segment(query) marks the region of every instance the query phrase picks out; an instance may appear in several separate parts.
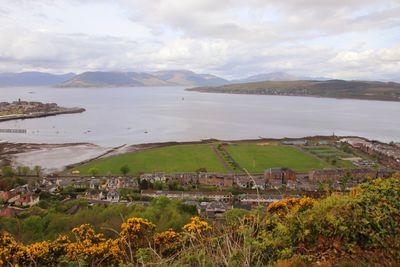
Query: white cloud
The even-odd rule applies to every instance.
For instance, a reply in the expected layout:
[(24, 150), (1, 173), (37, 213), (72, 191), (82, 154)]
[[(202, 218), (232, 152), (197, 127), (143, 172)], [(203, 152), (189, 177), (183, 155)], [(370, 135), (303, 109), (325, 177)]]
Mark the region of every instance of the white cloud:
[(396, 0), (327, 0), (323, 1), (311, 0), (250, 0), (246, 1), (234, 0), (219, 1), (209, 0), (155, 0), (151, 1), (131, 0), (108, 1), (104, 0), (3, 0), (0, 4), (0, 71), (46, 70), (54, 72), (96, 70), (125, 70), (190, 69), (201, 72), (210, 72), (229, 78), (241, 77), (256, 73), (274, 71), (286, 71), (301, 75), (328, 76), (335, 78), (399, 79), (400, 29), (400, 3)]

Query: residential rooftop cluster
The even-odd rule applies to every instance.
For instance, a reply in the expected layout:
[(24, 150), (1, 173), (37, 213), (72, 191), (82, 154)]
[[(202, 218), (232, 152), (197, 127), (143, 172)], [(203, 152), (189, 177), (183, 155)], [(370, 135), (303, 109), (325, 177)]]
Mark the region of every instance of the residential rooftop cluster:
[(9, 116), (10, 115), (15, 114), (32, 114), (38, 112), (48, 112), (55, 111), (59, 110), (60, 107), (55, 103), (46, 103), (31, 101), (23, 101), (20, 100), (9, 103), (7, 102), (0, 102), (0, 114), (10, 112)]
[[(135, 203), (145, 204), (153, 198), (164, 196), (168, 198), (194, 202), (199, 211), (211, 214), (211, 209), (220, 214), (223, 206), (227, 210), (235, 206), (250, 209), (260, 204), (267, 204), (278, 200), (284, 197), (297, 197), (303, 195), (319, 196), (324, 189), (323, 185), (328, 183), (332, 190), (345, 191), (369, 178), (383, 178), (390, 177), (393, 172), (387, 169), (356, 169), (344, 170), (340, 169), (312, 171), (308, 173), (298, 173), (288, 168), (271, 168), (260, 174), (230, 174), (208, 173), (153, 173), (143, 174), (138, 177), (128, 176), (99, 176), (95, 177), (89, 176), (66, 176), (44, 177), (28, 185), (20, 186), (7, 191), (0, 192), (0, 201), (3, 207), (0, 216), (11, 216), (24, 208), (30, 207), (39, 203), (41, 193), (47, 193), (58, 197), (64, 200), (75, 198), (83, 199), (93, 203), (111, 204), (116, 203), (124, 203), (128, 205)], [(217, 204), (213, 202), (220, 202), (223, 204)]]
[(368, 154), (372, 155), (376, 155), (383, 164), (399, 169), (400, 167), (400, 143), (392, 143), (388, 144), (375, 141), (371, 141), (360, 138), (344, 138), (339, 141), (347, 143), (353, 147), (363, 151)]

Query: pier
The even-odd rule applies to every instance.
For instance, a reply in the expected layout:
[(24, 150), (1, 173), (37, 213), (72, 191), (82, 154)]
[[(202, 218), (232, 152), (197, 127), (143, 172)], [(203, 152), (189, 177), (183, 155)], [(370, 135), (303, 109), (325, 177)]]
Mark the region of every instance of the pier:
[(27, 130), (25, 129), (0, 129), (0, 133), (17, 133), (26, 134), (27, 132)]

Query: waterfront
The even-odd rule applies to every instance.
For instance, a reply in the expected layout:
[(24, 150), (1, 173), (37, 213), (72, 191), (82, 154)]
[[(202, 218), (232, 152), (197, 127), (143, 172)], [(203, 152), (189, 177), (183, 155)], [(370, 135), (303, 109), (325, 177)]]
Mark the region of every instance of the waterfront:
[(400, 104), (396, 102), (372, 101), (305, 97), (213, 94), (184, 91), (184, 87), (135, 87), (133, 88), (0, 88), (1, 101), (13, 101), (19, 98), (30, 101), (54, 102), (62, 106), (77, 106), (85, 108), (86, 112), (78, 114), (69, 114), (51, 117), (3, 122), (0, 123), (0, 129), (27, 129), (27, 134), (0, 133), (0, 139), (16, 142), (51, 143), (88, 142), (106, 146), (115, 146), (123, 144), (133, 144), (172, 141), (190, 141), (210, 138), (227, 139), (255, 139), (261, 137), (267, 138), (298, 137), (314, 135), (355, 135), (383, 141), (400, 141)]

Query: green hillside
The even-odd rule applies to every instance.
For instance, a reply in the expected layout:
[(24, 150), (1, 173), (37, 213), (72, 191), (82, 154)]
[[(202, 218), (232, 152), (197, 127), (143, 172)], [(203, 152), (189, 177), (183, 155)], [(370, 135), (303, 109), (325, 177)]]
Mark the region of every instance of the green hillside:
[(308, 96), (312, 96), (336, 98), (351, 98), (358, 99), (379, 100), (400, 101), (400, 84), (392, 82), (381, 82), (353, 81), (336, 80), (320, 81), (305, 80), (303, 81), (267, 81), (226, 85), (215, 87), (199, 87), (186, 90), (204, 92), (225, 93), (250, 94), (273, 95)]

